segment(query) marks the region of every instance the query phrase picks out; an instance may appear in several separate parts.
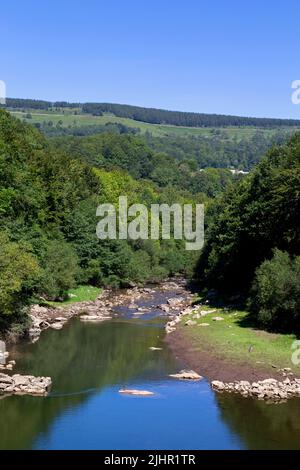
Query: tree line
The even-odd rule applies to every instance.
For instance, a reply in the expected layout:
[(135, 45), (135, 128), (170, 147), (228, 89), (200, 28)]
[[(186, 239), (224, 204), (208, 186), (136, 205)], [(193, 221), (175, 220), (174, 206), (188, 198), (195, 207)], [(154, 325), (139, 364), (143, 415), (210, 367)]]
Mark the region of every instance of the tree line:
[[(139, 202), (147, 205), (172, 201), (175, 196), (179, 203), (192, 202), (191, 195), (171, 188), (160, 188), (153, 182), (139, 179), (147, 167), (147, 147), (141, 155), (139, 173), (132, 177), (124, 166), (95, 167), (89, 158), (73, 158), (66, 148), (60, 148), (49, 143), (35, 127), (24, 123), (4, 111), (0, 110), (0, 261), (0, 329), (13, 325), (20, 332), (28, 318), (25, 314), (27, 305), (36, 298), (50, 300), (65, 298), (69, 289), (81, 284), (90, 284), (98, 286), (125, 286), (131, 283), (142, 283), (148, 280), (154, 281), (179, 272), (188, 274), (194, 261), (195, 253), (185, 251), (183, 240), (110, 240), (100, 241), (96, 236), (96, 208), (100, 203), (116, 201), (120, 195), (128, 195), (129, 204)], [(141, 148), (141, 142), (131, 142), (129, 138), (125, 145), (123, 158), (129, 161)], [(112, 155), (118, 149), (107, 139), (103, 144), (104, 155)], [(83, 153), (88, 148), (81, 148)]]
[(100, 116), (104, 113), (113, 113), (116, 117), (128, 118), (139, 121), (154, 124), (162, 124), (189, 127), (208, 127), (249, 126), (265, 128), (300, 126), (300, 120), (290, 119), (259, 118), (225, 115), (198, 113), (192, 112), (170, 111), (161, 109), (141, 107), (137, 106), (108, 103), (69, 103), (64, 101), (50, 102), (50, 101), (26, 99), (7, 98), (6, 105), (8, 108), (48, 110), (58, 108), (80, 108), (82, 112)]

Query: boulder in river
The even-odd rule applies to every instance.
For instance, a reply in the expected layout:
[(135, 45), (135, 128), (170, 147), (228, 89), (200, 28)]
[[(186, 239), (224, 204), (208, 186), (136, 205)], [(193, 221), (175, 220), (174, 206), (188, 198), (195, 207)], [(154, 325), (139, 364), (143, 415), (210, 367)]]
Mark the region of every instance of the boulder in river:
[(199, 375), (199, 374), (192, 370), (182, 370), (178, 373), (169, 375), (170, 377), (175, 378), (182, 380), (191, 380), (195, 381), (197, 380), (201, 380), (203, 377)]
[(51, 329), (57, 330), (61, 330), (63, 327), (63, 323), (59, 322), (54, 322), (56, 323), (52, 323), (50, 326)]
[(138, 307), (138, 305), (134, 303), (132, 303), (128, 305), (128, 309), (137, 309)]
[(178, 305), (179, 304), (183, 303), (186, 300), (182, 297), (174, 297), (176, 298), (171, 298), (167, 300), (168, 304), (172, 307), (174, 307)]

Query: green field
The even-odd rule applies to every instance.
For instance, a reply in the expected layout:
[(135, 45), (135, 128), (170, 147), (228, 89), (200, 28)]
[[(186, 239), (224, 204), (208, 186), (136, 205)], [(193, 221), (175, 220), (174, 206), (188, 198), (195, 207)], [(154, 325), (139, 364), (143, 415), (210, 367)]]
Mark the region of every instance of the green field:
[[(37, 123), (41, 124), (45, 121), (52, 121), (55, 126), (61, 120), (63, 127), (77, 127), (95, 125), (104, 125), (109, 122), (114, 123), (120, 123), (128, 127), (137, 128), (143, 133), (149, 132), (156, 137), (162, 137), (167, 135), (180, 136), (195, 136), (212, 137), (212, 132), (216, 128), (205, 128), (185, 127), (166, 125), (150, 124), (126, 118), (117, 117), (111, 114), (106, 114), (102, 116), (95, 116), (78, 112), (78, 114), (74, 114), (74, 110), (65, 109), (64, 113), (59, 111), (38, 111), (34, 110), (18, 111), (11, 111), (13, 115), (32, 124)], [(250, 138), (259, 130), (265, 134), (272, 135), (277, 129), (260, 129), (256, 127), (230, 127), (228, 128), (217, 128), (221, 131), (225, 138), (232, 139), (236, 138), (238, 140), (245, 138)], [(291, 131), (296, 128), (281, 128), (282, 130)], [(29, 113), (33, 117), (29, 120), (26, 116)]]

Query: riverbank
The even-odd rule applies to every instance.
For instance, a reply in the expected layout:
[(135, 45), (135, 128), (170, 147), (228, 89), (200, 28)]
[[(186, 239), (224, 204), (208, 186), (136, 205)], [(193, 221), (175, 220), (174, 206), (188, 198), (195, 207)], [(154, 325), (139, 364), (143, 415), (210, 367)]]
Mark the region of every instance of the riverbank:
[(300, 377), (300, 366), (293, 364), (292, 359), (293, 350), (292, 346), (297, 337), (293, 335), (285, 335), (269, 333), (261, 330), (257, 330), (247, 325), (247, 313), (238, 311), (211, 308), (208, 306), (196, 306), (187, 311), (175, 325), (171, 324), (171, 331), (166, 338), (167, 343), (177, 357), (181, 359), (186, 366), (192, 368), (211, 381), (218, 380), (226, 383), (236, 381), (247, 381), (252, 382), (272, 378), (279, 380), (287, 378)]
[[(99, 289), (87, 286), (82, 286), (74, 291), (67, 301), (58, 302), (47, 302), (43, 300), (39, 303), (37, 302), (31, 305), (27, 314), (27, 320), (24, 322), (28, 325), (21, 335), (8, 330), (2, 334), (2, 343), (7, 345), (17, 343), (21, 340), (28, 339), (33, 343), (39, 340), (43, 331), (48, 329), (61, 330), (68, 321), (75, 317), (79, 317), (81, 321), (95, 323), (110, 320), (119, 315), (115, 309), (119, 307), (128, 307), (133, 314), (137, 316), (143, 315), (152, 309), (158, 309), (162, 316), (174, 315), (191, 302), (191, 293), (185, 288), (185, 280), (181, 278), (169, 278), (157, 285), (149, 287), (137, 286), (126, 289)], [(158, 305), (154, 304), (149, 307), (140, 307), (135, 303), (140, 300), (147, 302), (157, 292), (171, 291), (173, 296), (169, 302)], [(10, 369), (9, 364), (2, 369)], [(5, 358), (9, 356), (7, 351)]]
[[(36, 304), (32, 305), (28, 313), (29, 325), (24, 343), (34, 343), (38, 342), (44, 331), (49, 329), (56, 330), (62, 330), (71, 319), (75, 317), (82, 323), (99, 323), (106, 322), (115, 318), (122, 318), (125, 313), (130, 318), (139, 320), (143, 315), (153, 315), (159, 317), (166, 317), (177, 314), (191, 302), (191, 294), (186, 290), (184, 279), (173, 280), (169, 279), (158, 285), (146, 287), (134, 287), (129, 289), (111, 290), (104, 290), (93, 300), (74, 302), (55, 303), (50, 304), (43, 301), (42, 305)], [(30, 375), (17, 375), (15, 384), (12, 377), (2, 372), (0, 379), (0, 395), (9, 393), (18, 394), (41, 394), (41, 385), (39, 390), (37, 385), (52, 379), (41, 377), (36, 378)], [(11, 343), (0, 341), (0, 370), (10, 373), (18, 366), (18, 360), (9, 360), (11, 350), (7, 352), (7, 345), (9, 350), (16, 345), (16, 341)], [(162, 350), (154, 344), (149, 346), (149, 350)], [(42, 390), (42, 394), (47, 394), (48, 385)]]

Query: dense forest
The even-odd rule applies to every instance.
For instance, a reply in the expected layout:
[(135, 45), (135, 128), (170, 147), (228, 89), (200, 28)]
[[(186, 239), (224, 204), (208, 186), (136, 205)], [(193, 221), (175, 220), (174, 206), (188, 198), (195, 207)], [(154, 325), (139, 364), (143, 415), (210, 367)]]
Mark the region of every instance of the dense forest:
[(184, 190), (194, 195), (198, 194), (201, 201), (213, 197), (225, 189), (227, 185), (235, 181), (239, 177), (233, 175), (228, 169), (218, 168), (208, 168), (199, 171), (197, 161), (193, 158), (185, 158), (178, 160), (164, 152), (156, 152), (148, 146), (142, 138), (130, 135), (122, 135), (115, 133), (108, 132), (86, 137), (61, 137), (50, 141), (53, 148), (57, 148), (95, 167), (100, 168), (112, 169), (117, 167), (127, 171), (134, 178), (151, 180), (160, 188), (165, 188), (169, 186)]
[(123, 117), (154, 124), (164, 124), (188, 127), (215, 127), (238, 126), (270, 127), (289, 126), (296, 126), (300, 124), (299, 120), (292, 120), (260, 118), (221, 115), (173, 111), (169, 111), (160, 109), (139, 107), (135, 106), (115, 104), (105, 103), (87, 103), (82, 106), (83, 112), (94, 114), (105, 113), (112, 113), (119, 117)]
[[(247, 137), (239, 138), (237, 136), (231, 137), (223, 130), (213, 128), (208, 130), (206, 135), (175, 135), (171, 133), (160, 136), (156, 136), (148, 131), (142, 134), (140, 129), (127, 126), (121, 123), (108, 122), (102, 125), (76, 125), (65, 127), (59, 121), (56, 126), (51, 119), (42, 122), (33, 124), (48, 137), (67, 137), (69, 136), (80, 137), (92, 136), (104, 133), (127, 134), (141, 137), (147, 144), (152, 149), (157, 153), (164, 153), (177, 160), (185, 160), (194, 161), (197, 168), (203, 169), (208, 167), (229, 169), (227, 168), (249, 171), (262, 157), (272, 145), (282, 144), (286, 142), (294, 132), (293, 127), (289, 130), (276, 129), (271, 133), (265, 133), (258, 128), (254, 134)], [(67, 142), (71, 142), (70, 138)]]
[[(22, 324), (24, 308), (35, 298), (63, 299), (70, 288), (80, 284), (90, 284), (98, 286), (125, 286), (150, 280), (155, 281), (177, 273), (195, 277), (200, 287), (213, 295), (228, 299), (237, 298), (248, 307), (256, 323), (271, 328), (296, 330), (300, 308), (300, 258), (299, 243), (300, 227), (298, 219), (300, 184), (300, 135), (295, 135), (286, 144), (287, 134), (278, 130), (266, 136), (259, 130), (247, 139), (228, 138), (220, 129), (209, 129), (210, 136), (154, 136), (118, 123), (107, 123), (102, 126), (85, 126), (89, 130), (76, 135), (73, 128), (67, 131), (59, 126), (45, 126), (56, 130), (47, 132), (43, 126), (28, 125), (0, 108), (0, 238), (2, 249), (0, 255), (0, 329), (11, 323)], [(206, 207), (206, 243), (201, 255), (185, 251), (182, 240), (115, 240), (99, 241), (95, 235), (97, 206), (105, 201), (117, 203), (119, 195), (127, 195), (130, 203), (204, 203)], [(250, 170), (254, 166), (249, 175), (234, 175), (228, 167)], [(36, 102), (36, 108), (46, 106), (47, 102)], [(66, 107), (69, 103), (59, 103), (60, 107)]]
[[(192, 267), (195, 253), (185, 251), (183, 240), (152, 240), (123, 241), (115, 240), (99, 241), (95, 234), (97, 222), (96, 209), (101, 202), (117, 202), (119, 195), (127, 195), (130, 204), (137, 202), (147, 204), (175, 201), (182, 202), (192, 202), (190, 193), (181, 193), (171, 187), (159, 188), (154, 182), (134, 179), (127, 170), (116, 165), (108, 171), (105, 167), (96, 168), (85, 159), (72, 158), (66, 149), (60, 149), (49, 144), (45, 138), (34, 126), (27, 125), (0, 109), (0, 219), (1, 223), (0, 284), (0, 328), (12, 322), (19, 325), (24, 317), (24, 307), (32, 298), (57, 299), (64, 298), (68, 290), (78, 284), (107, 285), (114, 286), (159, 279), (178, 272), (187, 273)], [(147, 166), (147, 161), (142, 158), (139, 177), (143, 177), (143, 164)], [(134, 154), (134, 143), (131, 148), (127, 148), (128, 156)]]
[(104, 113), (111, 113), (118, 117), (128, 118), (153, 124), (165, 124), (177, 126), (194, 127), (217, 127), (240, 126), (249, 126), (265, 128), (274, 127), (300, 126), (300, 120), (286, 119), (258, 118), (199, 113), (183, 112), (141, 107), (128, 105), (107, 103), (82, 103), (52, 102), (40, 100), (23, 99), (7, 98), (6, 103), (7, 107), (12, 108), (38, 109), (45, 110), (59, 108), (80, 108), (83, 112), (95, 115), (100, 116)]
[(200, 136), (181, 136), (167, 135), (163, 137), (157, 137), (146, 133), (145, 137), (148, 145), (157, 152), (164, 152), (173, 157), (179, 160), (183, 160), (187, 158), (196, 161), (199, 168), (205, 168), (209, 167), (220, 168), (233, 168), (245, 171), (248, 171), (261, 159), (268, 149), (274, 145), (285, 143), (290, 136), (289, 132), (278, 129), (270, 135), (266, 135), (262, 131), (258, 130), (252, 136), (239, 139), (236, 136), (230, 139), (226, 133), (219, 129), (210, 129), (208, 135)]
[(248, 300), (248, 306), (254, 320), (263, 326), (281, 329), (299, 329), (300, 295), (300, 225), (299, 221), (300, 201), (300, 133), (286, 145), (273, 147), (250, 174), (233, 187), (229, 187), (209, 208), (209, 224), (206, 232), (207, 240), (197, 266), (197, 275), (202, 286), (210, 289), (227, 298), (236, 298), (236, 295)]

